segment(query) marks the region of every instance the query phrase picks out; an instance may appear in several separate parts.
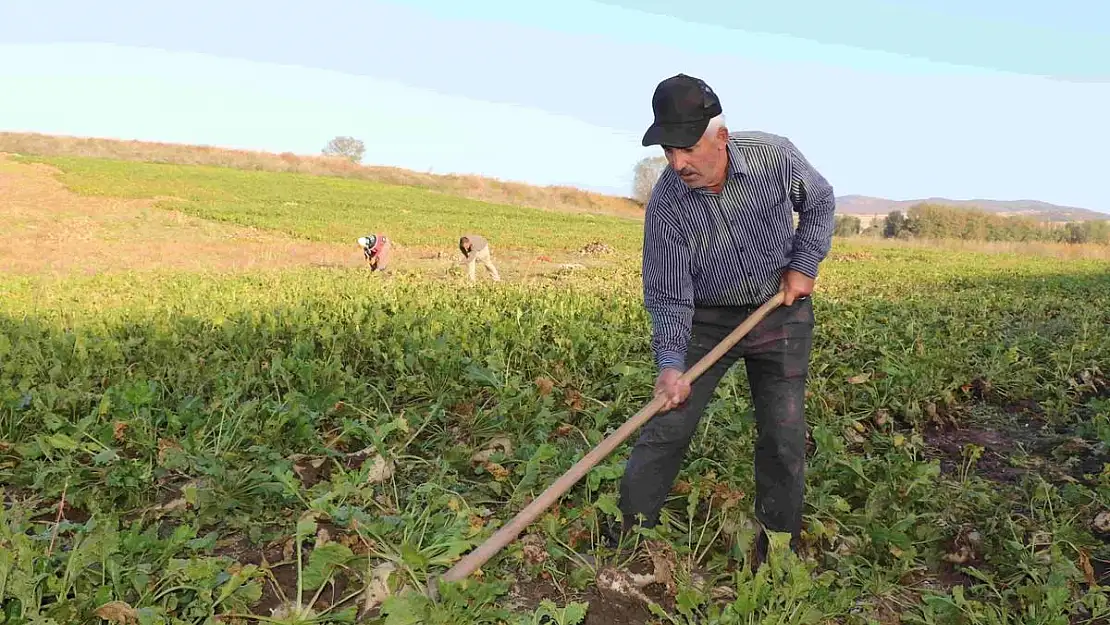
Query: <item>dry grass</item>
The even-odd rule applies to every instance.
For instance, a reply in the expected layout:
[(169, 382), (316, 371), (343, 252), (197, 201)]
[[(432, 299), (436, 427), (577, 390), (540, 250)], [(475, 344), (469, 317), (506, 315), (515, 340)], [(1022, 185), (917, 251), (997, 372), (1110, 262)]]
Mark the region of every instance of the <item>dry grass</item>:
[(909, 249), (937, 249), (958, 252), (970, 252), (1058, 258), (1064, 260), (1110, 260), (1110, 246), (1095, 244), (1077, 244), (1030, 241), (1024, 242), (992, 241), (982, 241), (915, 239), (906, 240), (865, 237), (853, 237), (846, 240), (852, 243), (867, 246)]
[(389, 184), (413, 186), (484, 201), (531, 207), (631, 217), (642, 217), (642, 209), (631, 199), (590, 192), (567, 186), (536, 186), (471, 175), (437, 175), (384, 166), (362, 166), (341, 158), (287, 153), (282, 154), (179, 144), (49, 135), (44, 134), (0, 132), (0, 152), (44, 156), (72, 156), (189, 165), (210, 165), (248, 170), (301, 173), (363, 179)]
[(0, 220), (6, 225), (0, 232), (0, 272), (19, 274), (60, 274), (152, 269), (239, 270), (310, 265), (356, 265), (363, 259), (357, 247), (302, 241), (269, 232), (208, 221), (151, 206), (155, 200), (132, 200), (78, 196), (67, 189), (55, 178), (56, 170), (41, 164), (19, 164), (0, 156)]

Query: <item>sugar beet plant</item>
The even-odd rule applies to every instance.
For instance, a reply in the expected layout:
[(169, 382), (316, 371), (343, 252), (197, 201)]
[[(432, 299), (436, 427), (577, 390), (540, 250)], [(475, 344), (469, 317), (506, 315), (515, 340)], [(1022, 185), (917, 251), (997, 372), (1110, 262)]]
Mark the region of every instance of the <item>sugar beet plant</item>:
[[(779, 553), (755, 575), (744, 567), (751, 531), (753, 425), (743, 375), (726, 378), (701, 427), (660, 527), (639, 537), (650, 554), (655, 581), (614, 598), (610, 555), (587, 560), (601, 523), (616, 519), (616, 490), (627, 449), (619, 450), (466, 583), (443, 586), (439, 603), (414, 592), (480, 542), (649, 399), (653, 372), (635, 265), (518, 285), (481, 285), (461, 296), (458, 283), (403, 276), (373, 281), (363, 272), (316, 270), (223, 277), (154, 274), (5, 282), (0, 336), (0, 621), (7, 623), (131, 622), (160, 623), (267, 622), (577, 623), (620, 600), (647, 618), (668, 623), (1015, 623), (1087, 623), (1109, 615), (1103, 580), (1110, 475), (1101, 464), (1110, 426), (1105, 376), (1110, 357), (1110, 282), (1104, 267), (873, 250), (835, 253), (823, 269), (808, 407), (812, 434), (805, 547), (801, 558)], [(528, 588), (545, 588), (542, 604)]]

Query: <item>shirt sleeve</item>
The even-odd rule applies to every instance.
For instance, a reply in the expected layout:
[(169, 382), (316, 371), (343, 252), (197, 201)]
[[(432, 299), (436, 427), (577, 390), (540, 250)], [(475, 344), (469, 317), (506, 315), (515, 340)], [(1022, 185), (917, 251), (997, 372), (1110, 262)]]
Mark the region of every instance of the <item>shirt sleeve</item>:
[(693, 292), (688, 244), (672, 217), (666, 213), (670, 209), (654, 197), (648, 204), (645, 213), (642, 279), (645, 305), (652, 322), (652, 347), (657, 368), (661, 371), (666, 368), (684, 371), (693, 315)]
[(788, 144), (788, 165), (790, 184), (789, 196), (800, 218), (794, 237), (793, 250), (789, 268), (800, 272), (811, 278), (817, 278), (819, 265), (829, 253), (834, 227), (835, 197), (833, 187), (805, 158), (794, 145)]

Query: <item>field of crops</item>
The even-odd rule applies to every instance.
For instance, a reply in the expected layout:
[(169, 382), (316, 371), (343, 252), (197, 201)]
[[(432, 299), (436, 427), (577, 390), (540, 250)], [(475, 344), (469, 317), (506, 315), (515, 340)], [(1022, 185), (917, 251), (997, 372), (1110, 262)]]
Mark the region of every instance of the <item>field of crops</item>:
[(383, 229), (403, 246), (450, 249), (462, 233), (478, 228), (502, 249), (542, 249), (555, 252), (577, 250), (585, 240), (604, 239), (620, 249), (633, 250), (639, 245), (640, 222), (629, 218), (534, 209), (470, 200), (423, 189), (382, 184), (368, 181), (301, 174), (245, 171), (215, 167), (187, 166), (69, 157), (23, 157), (20, 161), (45, 163), (62, 169), (61, 180), (77, 193), (132, 198), (162, 198), (161, 205), (198, 217), (273, 230), (317, 241), (349, 243), (366, 232)]
[[(316, 601), (316, 622), (350, 620), (381, 585), (418, 587), (488, 535), (645, 401), (653, 374), (634, 264), (623, 269), (559, 278), (527, 287), (502, 284), (462, 297), (453, 283), (414, 278), (375, 282), (364, 272), (323, 270), (221, 278), (181, 275), (8, 282), (0, 328), (0, 481), (7, 486), (0, 535), (0, 592), (8, 622), (86, 622), (96, 610), (133, 610), (144, 623), (202, 623), (217, 615), (266, 614), (286, 601)], [(1066, 623), (1107, 614), (1107, 600), (1096, 584), (1108, 551), (1093, 529), (1110, 493), (1101, 455), (1110, 435), (1110, 407), (1098, 364), (1110, 361), (1110, 281), (1104, 267), (921, 253), (868, 257), (861, 252), (837, 252), (826, 265), (809, 408), (814, 446), (809, 475), (808, 560), (765, 566), (754, 580), (742, 566), (750, 499), (752, 429), (742, 375), (724, 383), (681, 477), (662, 536), (673, 546), (674, 582), (650, 595), (665, 622), (866, 623), (901, 611), (903, 623)], [(580, 591), (592, 614), (616, 606), (633, 622), (646, 622), (650, 609), (591, 590), (595, 571), (570, 553), (588, 550), (599, 519), (613, 514), (623, 448), (465, 586), (447, 590), (438, 606), (408, 594), (385, 602), (385, 623), (537, 622), (536, 596)], [(513, 578), (524, 586), (524, 598), (511, 595)]]
[[(0, 277), (0, 623), (343, 623), (538, 623), (1057, 624), (1108, 622), (1110, 602), (1101, 584), (1110, 579), (1110, 460), (1110, 267), (1105, 263), (836, 243), (823, 268), (815, 303), (818, 324), (807, 407), (812, 432), (803, 558), (779, 552), (754, 575), (745, 567), (751, 528), (753, 422), (742, 368), (722, 384), (691, 449), (660, 528), (644, 537), (650, 559), (629, 563), (602, 549), (591, 563), (600, 521), (612, 519), (627, 446), (614, 453), (518, 539), (463, 584), (441, 586), (438, 603), (414, 591), (481, 542), (649, 399), (653, 373), (636, 256), (638, 223), (556, 214), (555, 221), (510, 221), (510, 209), (478, 205), (475, 213), (501, 216), (486, 230), (542, 253), (600, 238), (621, 251), (606, 267), (466, 288), (454, 278), (319, 268), (233, 274), (151, 272), (80, 277)], [(176, 196), (193, 213), (344, 241), (369, 210), (408, 239), (438, 246), (441, 237), (382, 199), (412, 193), (443, 223), (456, 217), (444, 195), (388, 188), (366, 199), (370, 183), (186, 168), (57, 160), (69, 182), (83, 192)], [(638, 591), (614, 592), (609, 566), (654, 576)], [(576, 238), (550, 239), (547, 228)]]

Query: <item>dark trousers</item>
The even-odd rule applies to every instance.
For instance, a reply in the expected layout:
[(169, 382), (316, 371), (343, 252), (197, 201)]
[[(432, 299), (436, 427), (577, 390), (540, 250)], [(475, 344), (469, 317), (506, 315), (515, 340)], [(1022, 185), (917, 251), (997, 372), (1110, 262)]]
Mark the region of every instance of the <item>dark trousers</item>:
[[(620, 506), (626, 530), (643, 515), (642, 526), (654, 526), (681, 466), (685, 454), (704, 411), (722, 377), (740, 357), (744, 359), (754, 407), (757, 431), (754, 453), (755, 513), (761, 524), (769, 530), (792, 533), (795, 545), (801, 530), (804, 501), (804, 476), (806, 443), (805, 392), (815, 319), (810, 297), (773, 310), (735, 346), (694, 382), (685, 404), (654, 417), (643, 428), (627, 462), (620, 490)], [(686, 367), (691, 367), (743, 321), (756, 307), (722, 307), (695, 309)]]

